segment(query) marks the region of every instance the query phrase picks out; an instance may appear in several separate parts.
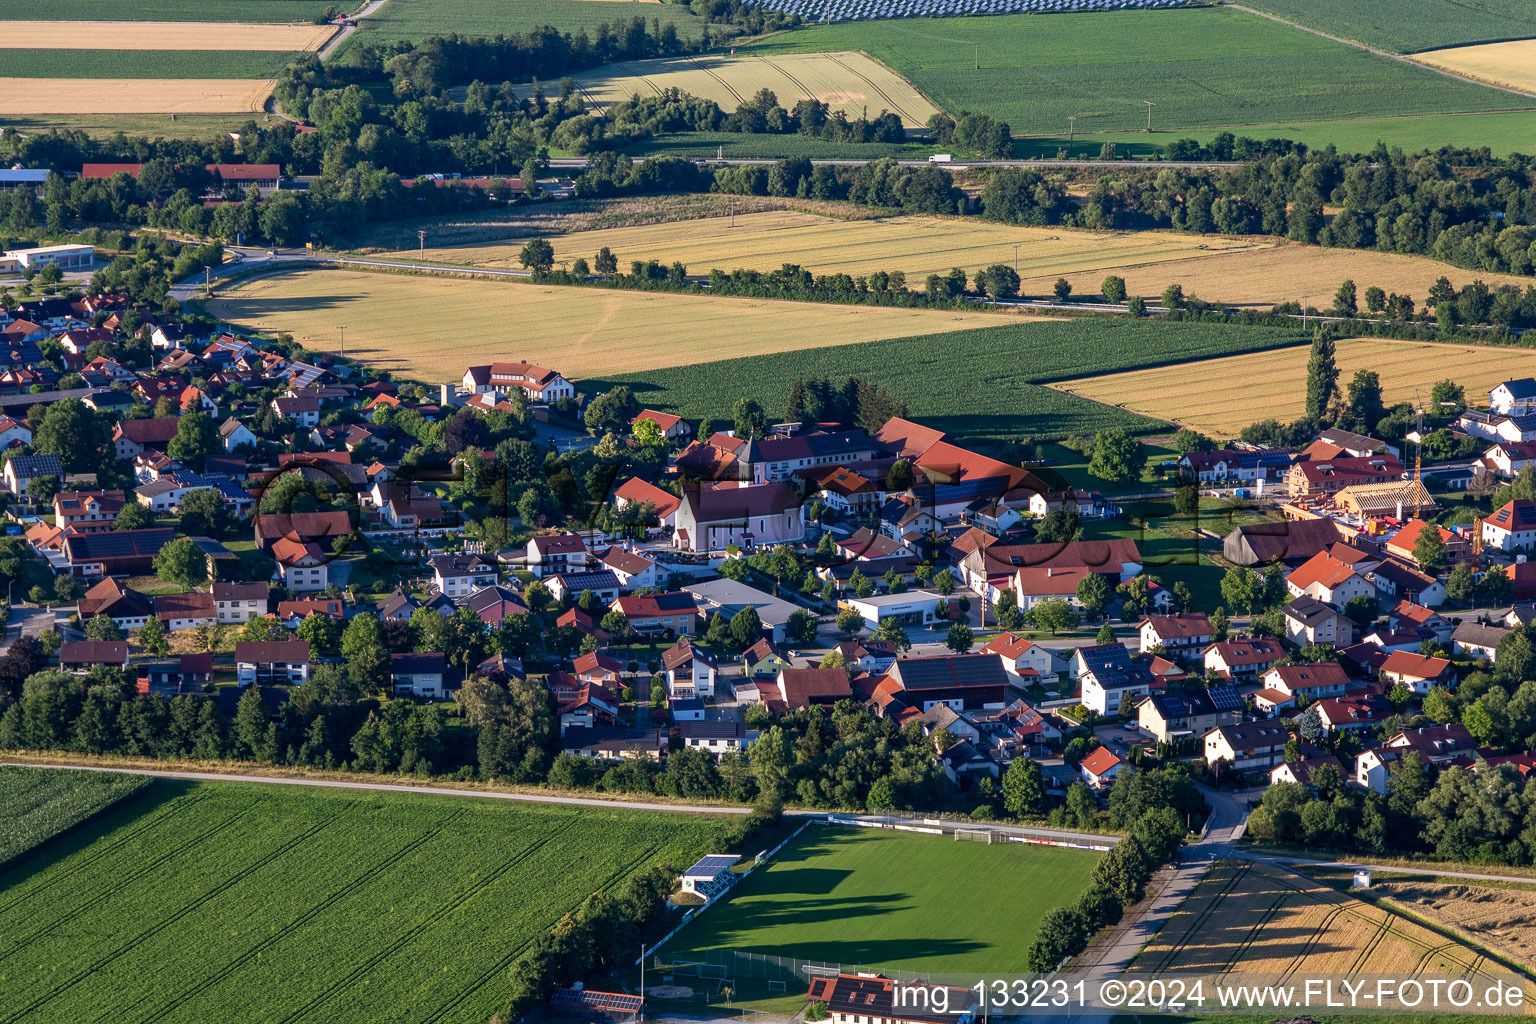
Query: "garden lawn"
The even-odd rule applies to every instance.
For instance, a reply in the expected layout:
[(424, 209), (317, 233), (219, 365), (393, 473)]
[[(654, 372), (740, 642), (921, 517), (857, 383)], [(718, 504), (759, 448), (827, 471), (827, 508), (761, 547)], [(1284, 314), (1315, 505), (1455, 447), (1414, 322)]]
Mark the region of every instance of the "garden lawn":
[(1016, 135), (1059, 133), (1074, 115), (1078, 132), (1129, 131), (1146, 127), (1146, 100), (1155, 103), (1153, 126), (1164, 131), (1201, 127), (1530, 108), (1533, 100), (1456, 80), (1232, 8), (1205, 8), (858, 22), (815, 27), (778, 34), (743, 49), (754, 54), (862, 49), (903, 75), (934, 103), (952, 114), (968, 109), (1006, 120)]
[(1074, 903), (1086, 889), (1099, 853), (1029, 845), (957, 841), (949, 837), (812, 825), (768, 864), (740, 883), (728, 900), (704, 913), (657, 953), (663, 963), (705, 959), (712, 950), (734, 950), (875, 968), (1003, 976), (1027, 973), (1027, 953), (1045, 912)]
[(7, 1024), (123, 1020), (197, 1024), (402, 1020), (483, 1024), (508, 998), (507, 968), (530, 941), (595, 892), (612, 887), (648, 864), (684, 866), (714, 846), (720, 823), (702, 817), (515, 805), (500, 801), (229, 783), (157, 782), (147, 792), (0, 877), (0, 1020)]

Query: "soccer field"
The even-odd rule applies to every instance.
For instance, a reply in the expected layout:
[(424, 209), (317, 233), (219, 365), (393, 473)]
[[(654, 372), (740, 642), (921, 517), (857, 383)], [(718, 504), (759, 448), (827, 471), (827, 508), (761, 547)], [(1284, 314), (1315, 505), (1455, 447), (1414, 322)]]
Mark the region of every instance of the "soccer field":
[(1086, 889), (1099, 853), (1030, 845), (956, 841), (952, 838), (816, 825), (807, 829), (768, 865), (742, 882), (728, 900), (704, 913), (657, 954), (664, 963), (706, 959), (712, 951), (740, 951), (866, 967), (944, 973), (986, 973), (1002, 976), (1027, 972), (1026, 956), (1044, 913), (1075, 902)]
[(719, 822), (695, 816), (514, 805), (501, 801), (226, 783), (181, 783), (161, 781), (0, 874), (0, 1023), (44, 1024), (110, 1020), (174, 1024), (380, 1022), (485, 1023), (509, 997), (508, 968), (530, 941), (598, 890), (609, 889), (651, 864), (685, 865), (714, 846)]

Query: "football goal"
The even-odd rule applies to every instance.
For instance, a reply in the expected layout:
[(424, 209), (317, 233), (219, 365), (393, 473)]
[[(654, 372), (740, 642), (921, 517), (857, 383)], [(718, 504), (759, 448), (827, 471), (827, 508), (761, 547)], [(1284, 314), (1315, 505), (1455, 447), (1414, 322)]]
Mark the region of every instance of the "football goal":
[(955, 841), (967, 840), (986, 843), (990, 845), (994, 840), (995, 833), (991, 830), (981, 829), (964, 829), (956, 828), (953, 834)]

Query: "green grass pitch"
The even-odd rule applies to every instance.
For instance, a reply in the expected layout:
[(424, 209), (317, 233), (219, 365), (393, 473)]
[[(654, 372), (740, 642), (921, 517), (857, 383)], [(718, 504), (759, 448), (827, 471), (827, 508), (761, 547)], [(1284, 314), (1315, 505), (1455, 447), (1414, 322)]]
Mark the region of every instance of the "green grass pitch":
[(696, 816), (518, 805), (496, 800), (310, 789), (270, 785), (157, 781), (141, 793), (0, 873), (0, 1023), (38, 1024), (126, 1021), (171, 1024), (327, 1024), (331, 1022), (416, 1022), (484, 1024), (508, 997), (507, 968), (531, 940), (595, 892), (616, 884), (644, 865), (684, 865), (714, 846), (720, 823)]
[(1027, 972), (1027, 954), (1041, 918), (1049, 910), (1075, 902), (1086, 889), (1099, 853), (1033, 845), (957, 841), (949, 837), (812, 825), (770, 863), (744, 880), (727, 900), (705, 912), (658, 952), (662, 962), (701, 960), (709, 950), (736, 950), (864, 967), (941, 973), (1018, 974)]

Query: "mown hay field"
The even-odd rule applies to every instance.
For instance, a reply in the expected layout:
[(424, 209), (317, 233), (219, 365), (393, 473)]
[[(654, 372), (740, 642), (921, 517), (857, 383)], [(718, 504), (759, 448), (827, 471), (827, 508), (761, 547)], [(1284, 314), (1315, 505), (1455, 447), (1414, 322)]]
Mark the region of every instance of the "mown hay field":
[[(1216, 437), (1234, 437), (1244, 426), (1267, 418), (1290, 421), (1303, 413), (1309, 347), (1303, 346), (1217, 358), (1201, 362), (1063, 381), (1052, 386), (1064, 392), (1187, 426)], [(1340, 340), (1336, 352), (1342, 388), (1358, 369), (1378, 372), (1387, 404), (1427, 398), (1434, 382), (1449, 378), (1463, 385), (1473, 401), (1500, 381), (1536, 374), (1536, 351), (1506, 347), (1369, 339)]]
[(241, 0), (221, 3), (208, 0), (48, 0), (44, 5), (35, 0), (0, 0), (0, 22), (14, 22), (36, 19), (41, 12), (56, 20), (72, 22), (110, 21), (240, 22), (259, 23), (310, 23), (332, 5), (328, 0)]
[(737, 54), (862, 50), (891, 68), (951, 115), (965, 108), (1006, 120), (1016, 135), (1059, 134), (1074, 115), (1078, 132), (1129, 132), (1146, 126), (1146, 101), (1154, 101), (1153, 129), (1166, 132), (1195, 127), (1259, 125), (1295, 120), (1311, 121), (1529, 108), (1533, 101), (1386, 58), (1230, 7), (1189, 8), (940, 19), (916, 18), (810, 26), (737, 48)]
[[(1181, 285), (1186, 295), (1236, 305), (1267, 307), (1284, 301), (1306, 301), (1311, 307), (1328, 308), (1340, 283), (1353, 279), (1361, 296), (1373, 284), (1387, 292), (1406, 294), (1422, 305), (1434, 281), (1444, 276), (1458, 288), (1480, 279), (1492, 286), (1511, 284), (1523, 290), (1531, 280), (1510, 275), (1463, 270), (1423, 257), (1372, 251), (1326, 248), (1265, 238), (1277, 244), (1265, 246), (1255, 237), (1247, 248), (1191, 254), (1189, 258), (1169, 263), (1125, 263), (1084, 270), (1071, 267), (1031, 275), (1021, 266), (1025, 294), (1048, 295), (1056, 276), (1065, 276), (1079, 295), (1097, 295), (1106, 272), (1125, 277), (1129, 293), (1155, 298), (1172, 282)], [(1218, 240), (1207, 236), (1181, 236), (1210, 243)]]
[[(550, 237), (558, 259), (591, 258), (601, 247), (608, 246), (626, 270), (630, 260), (682, 261), (693, 273), (736, 269), (775, 270), (785, 263), (796, 263), (816, 274), (846, 273), (853, 275), (899, 270), (907, 275), (909, 287), (921, 288), (926, 275), (960, 267), (970, 273), (997, 262), (1013, 265), (1017, 244), (1019, 274), (1046, 281), (1040, 291), (1047, 294), (1057, 275), (1080, 273), (1096, 293), (1105, 273), (1131, 267), (1165, 268), (1168, 264), (1277, 245), (1271, 239), (1232, 239), (1157, 232), (1096, 232), (1014, 226), (974, 219), (916, 216), (847, 220), (800, 210), (786, 209), (731, 217), (718, 215), (689, 221), (578, 232)], [(516, 267), (521, 239), (497, 243), (445, 247), (428, 251), (429, 258), (475, 266)]]
[(127, 78), (0, 78), (0, 115), (85, 114), (89, 115), (260, 112), (276, 81), (268, 79)]
[(164, 1021), (168, 1024), (222, 1024), (226, 1022), (419, 1021), (484, 1024), (509, 996), (508, 967), (531, 941), (600, 889), (611, 891), (636, 872), (655, 864), (683, 867), (715, 845), (720, 823), (699, 816), (511, 805), (504, 801), (229, 783), (183, 783), (158, 780), (146, 790), (0, 876), (0, 1020), (44, 1024), (100, 1019)]
[[(634, 95), (657, 95), (670, 87), (716, 103), (731, 112), (765, 88), (773, 92), (781, 105), (790, 108), (803, 99), (816, 99), (855, 118), (867, 113), (871, 118), (884, 110), (899, 115), (908, 127), (922, 127), (938, 109), (896, 72), (858, 51), (747, 56), (707, 55), (617, 63), (570, 75), (588, 105), (601, 111)], [(522, 86), (523, 93), (531, 96), (532, 86)]]
[(1378, 896), (1422, 918), (1466, 934), (1479, 944), (1528, 967), (1536, 968), (1536, 891), (1528, 888), (1499, 888), (1440, 883), (1430, 880), (1377, 882), (1372, 888)]
[(206, 51), (316, 51), (338, 30), (332, 25), (128, 21), (114, 22), (15, 21), (3, 23), (4, 31), (0, 33), (0, 49), (167, 51), (197, 50)]
[(1521, 39), (1495, 43), (1447, 48), (1413, 54), (1416, 60), (1475, 78), (1479, 80), (1528, 91), (1536, 91), (1536, 39)]
[(329, 351), (338, 347), (337, 324), (347, 324), (347, 355), (427, 381), (459, 380), (467, 366), (497, 360), (528, 360), (583, 378), (727, 358), (993, 325), (1011, 320), (995, 312), (903, 309), (548, 286), (515, 282), (325, 270), (278, 275), (255, 280), (204, 305), (210, 315), (251, 329), (291, 333), (308, 348)]
[(1495, 962), (1412, 921), (1275, 866), (1227, 860), (1219, 861), (1130, 965), (1130, 972), (1155, 974), (1175, 971), (1318, 976), (1328, 974), (1451, 974), (1508, 973)]
[[(1360, 292), (1373, 285), (1422, 300), (1440, 276), (1460, 287), (1474, 280), (1525, 287), (1527, 279), (1457, 269), (1423, 257), (1302, 245), (1266, 236), (1223, 237), (1165, 232), (1114, 232), (1013, 226), (984, 220), (917, 215), (842, 219), (835, 203), (820, 209), (795, 208), (796, 201), (740, 198), (734, 227), (720, 196), (694, 219), (670, 217), (632, 226), (583, 230), (582, 220), (509, 222), (501, 239), (491, 223), (428, 229), (428, 258), (477, 267), (517, 268), (519, 251), (527, 237), (548, 237), (559, 259), (592, 258), (600, 247), (609, 246), (626, 269), (630, 260), (680, 261), (696, 274), (713, 268), (770, 271), (792, 262), (819, 274), (901, 270), (912, 288), (922, 288), (925, 276), (959, 267), (969, 274), (995, 263), (1017, 264), (1025, 296), (1050, 296), (1057, 277), (1066, 277), (1079, 299), (1096, 297), (1107, 274), (1123, 276), (1131, 293), (1155, 298), (1171, 283), (1179, 283), (1187, 294), (1231, 304), (1262, 307), (1307, 298), (1312, 305), (1326, 306), (1342, 280), (1354, 279)], [(395, 255), (414, 258), (414, 231), (400, 230), (394, 234), (402, 243)], [(782, 207), (762, 210), (753, 203)]]

